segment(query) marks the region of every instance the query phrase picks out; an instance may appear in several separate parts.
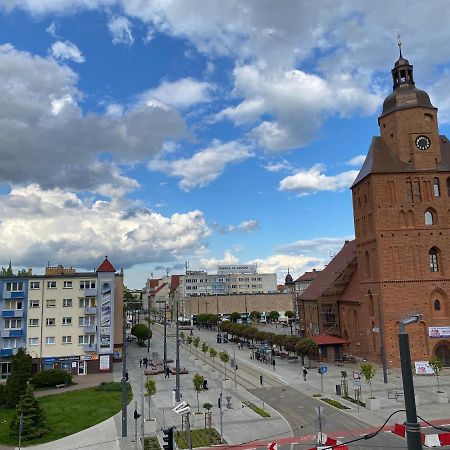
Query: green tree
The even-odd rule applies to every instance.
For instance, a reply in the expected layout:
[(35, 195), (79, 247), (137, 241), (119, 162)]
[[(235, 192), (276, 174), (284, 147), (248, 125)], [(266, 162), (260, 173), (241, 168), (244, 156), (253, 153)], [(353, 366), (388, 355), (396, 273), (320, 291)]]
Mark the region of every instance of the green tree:
[(195, 348), (198, 349), (198, 347), (200, 343), (200, 336), (199, 338), (198, 336), (194, 338), (192, 342)]
[(199, 391), (200, 393), (203, 389), (203, 385), (204, 379), (199, 373), (196, 373), (193, 378), (193, 383), (194, 389), (196, 393), (197, 399), (198, 408), (198, 412), (200, 412), (199, 401)]
[(217, 355), (217, 351), (212, 347), (210, 347), (209, 350), (210, 357), (212, 358), (213, 364), (213, 370), (214, 368), (214, 360)]
[(371, 382), (374, 377), (376, 373), (375, 369), (371, 362), (362, 362), (360, 366), (360, 371), (366, 382), (368, 382), (370, 387), (370, 399), (374, 398), (373, 395)]
[(182, 342), (184, 342), (186, 338), (185, 334), (183, 333), (185, 332), (180, 332), (179, 336)]
[(204, 402), (203, 407), (206, 410), (205, 415), (205, 430), (207, 427), (207, 421), (206, 419), (208, 413), (210, 416), (210, 410), (212, 409), (213, 405), (210, 403), (205, 403)]
[(142, 324), (137, 324), (133, 326), (131, 330), (131, 334), (135, 336), (137, 339), (137, 343), (140, 345), (144, 344), (144, 343), (147, 338), (151, 338), (152, 335), (147, 326), (148, 325)]
[(308, 338), (304, 338), (299, 340), (295, 348), (297, 355), (301, 356), (302, 361), (302, 365), (304, 365), (304, 357), (307, 355), (310, 363), (310, 356), (316, 354), (318, 350), (318, 346), (313, 340)]
[(226, 380), (226, 364), (229, 362), (230, 358), (228, 352), (224, 351), (222, 351), (219, 356), (222, 363), (223, 363), (224, 367), (224, 376)]
[(203, 341), (201, 348), (202, 353), (203, 351), (204, 357), (204, 361), (206, 364), (206, 354), (209, 348), (209, 346), (204, 342)]
[(241, 314), (237, 312), (232, 312), (230, 315), (230, 321), (234, 322), (235, 324), (240, 318), (241, 320)]
[(343, 388), (343, 394), (344, 398), (347, 397), (348, 397), (348, 383), (347, 379), (348, 375), (347, 371), (343, 370), (341, 372), (341, 384)]
[(186, 339), (186, 341), (189, 346), (190, 348), (193, 340), (191, 336), (188, 336)]
[(289, 310), (285, 312), (285, 316), (289, 319), (295, 318), (294, 317), (294, 312), (290, 310)]
[(18, 352), (11, 358), (11, 373), (7, 379), (6, 384), (6, 391), (5, 406), (8, 408), (14, 408), (18, 403), (22, 394), (24, 393), (29, 379), (30, 379), (32, 372), (32, 360), (31, 356), (26, 354), (22, 348), (19, 348)]
[(149, 415), (148, 421), (149, 420), (151, 419), (151, 397), (156, 394), (157, 389), (156, 388), (156, 384), (152, 376), (149, 377), (148, 376), (144, 384), (145, 392), (145, 396), (148, 397)]
[(23, 426), (22, 431), (22, 440), (27, 441), (43, 436), (48, 430), (45, 424), (45, 417), (39, 401), (34, 396), (32, 387), (30, 385), (26, 385), (24, 392), (17, 404), (15, 412), (10, 423), (10, 435), (17, 438), (19, 434), (20, 418), (22, 414), (22, 422)]
[(438, 392), (437, 390), (438, 393), (443, 392), (440, 390), (439, 377), (440, 373), (443, 367), (442, 361), (437, 357), (433, 357), (429, 360), (429, 364), (437, 378)]
[(259, 321), (261, 318), (261, 313), (257, 311), (252, 311), (250, 314), (250, 319), (253, 321)]
[(278, 311), (271, 311), (269, 314), (269, 319), (273, 322), (275, 322), (279, 319), (280, 315)]

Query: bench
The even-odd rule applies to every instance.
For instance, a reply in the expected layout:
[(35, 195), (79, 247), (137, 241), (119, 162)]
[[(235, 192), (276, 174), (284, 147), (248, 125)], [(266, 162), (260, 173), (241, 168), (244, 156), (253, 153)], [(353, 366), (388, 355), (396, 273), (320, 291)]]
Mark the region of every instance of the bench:
[(399, 397), (403, 397), (404, 395), (403, 391), (393, 390), (392, 391), (388, 391), (388, 399), (395, 399), (397, 402)]
[(68, 386), (68, 385), (67, 383), (61, 383), (63, 384), (58, 384), (57, 383), (56, 388), (64, 388)]

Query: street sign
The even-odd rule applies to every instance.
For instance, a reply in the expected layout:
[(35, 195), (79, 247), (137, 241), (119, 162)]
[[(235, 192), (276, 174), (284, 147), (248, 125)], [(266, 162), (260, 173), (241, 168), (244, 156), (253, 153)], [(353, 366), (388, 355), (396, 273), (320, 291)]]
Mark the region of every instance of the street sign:
[(362, 377), (361, 376), (359, 372), (357, 371), (353, 371), (353, 379), (358, 380)]
[(353, 382), (353, 386), (354, 390), (360, 390), (361, 388), (361, 380), (359, 379), (354, 379)]
[(273, 443), (268, 444), (267, 448), (269, 449), (267, 450), (277, 450), (278, 445), (277, 444), (276, 442), (271, 442)]
[(324, 374), (327, 373), (327, 366), (321, 366), (319, 369), (320, 374)]

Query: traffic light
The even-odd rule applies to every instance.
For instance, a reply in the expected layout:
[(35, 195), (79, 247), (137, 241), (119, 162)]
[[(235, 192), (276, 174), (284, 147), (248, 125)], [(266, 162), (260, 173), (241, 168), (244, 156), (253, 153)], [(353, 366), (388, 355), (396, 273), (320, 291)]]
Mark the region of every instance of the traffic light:
[(166, 443), (163, 445), (163, 449), (166, 450), (174, 450), (173, 439), (173, 427), (166, 429), (163, 430), (164, 437), (163, 435), (163, 441)]

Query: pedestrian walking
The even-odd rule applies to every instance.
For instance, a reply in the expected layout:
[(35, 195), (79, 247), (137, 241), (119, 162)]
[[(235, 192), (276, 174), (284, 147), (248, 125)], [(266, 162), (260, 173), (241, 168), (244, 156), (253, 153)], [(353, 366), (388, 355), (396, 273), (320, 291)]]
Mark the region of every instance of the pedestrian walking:
[(252, 361), (253, 357), (253, 350), (250, 350), (250, 358)]
[(145, 367), (147, 370), (148, 364), (148, 359), (146, 358), (144, 358), (143, 361)]
[(142, 361), (143, 363), (142, 359), (139, 359), (139, 365), (141, 369), (142, 367)]
[(165, 370), (165, 378), (170, 378), (170, 371), (168, 365), (166, 365)]
[(302, 370), (303, 374), (303, 378), (305, 382), (307, 379), (307, 375), (308, 373), (305, 367), (303, 367), (303, 372)]
[(273, 370), (275, 371), (275, 366), (276, 362), (275, 364), (275, 358), (273, 358), (272, 361)]

